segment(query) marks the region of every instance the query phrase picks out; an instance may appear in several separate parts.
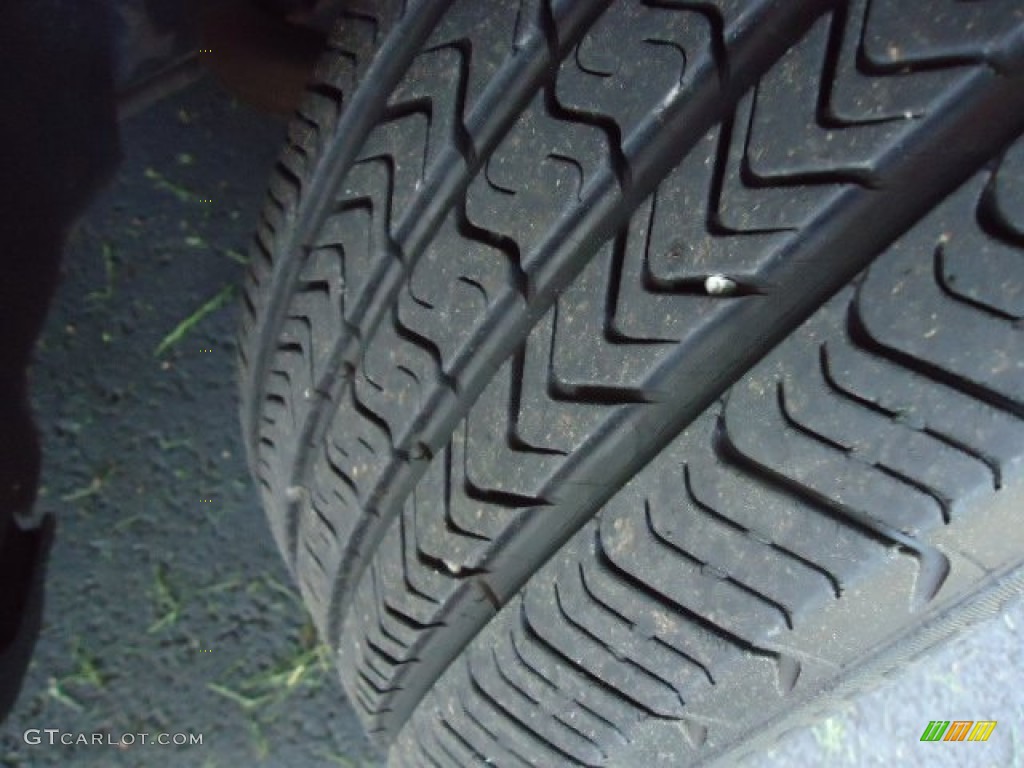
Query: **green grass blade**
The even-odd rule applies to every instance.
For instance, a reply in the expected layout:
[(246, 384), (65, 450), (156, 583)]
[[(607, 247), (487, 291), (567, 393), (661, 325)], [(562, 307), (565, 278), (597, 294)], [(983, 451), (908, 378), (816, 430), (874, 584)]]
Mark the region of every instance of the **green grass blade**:
[(235, 291), (235, 285), (228, 285), (216, 295), (205, 303), (191, 315), (176, 326), (161, 342), (154, 351), (154, 356), (159, 357), (168, 349), (182, 340), (203, 318), (219, 309), (232, 299)]

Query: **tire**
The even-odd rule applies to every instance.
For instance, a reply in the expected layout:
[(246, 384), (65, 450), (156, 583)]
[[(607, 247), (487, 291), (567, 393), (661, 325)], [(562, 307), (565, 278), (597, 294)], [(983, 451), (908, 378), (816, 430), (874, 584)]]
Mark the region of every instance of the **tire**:
[(323, 638), (335, 651), (344, 689), (371, 737), (389, 752), (390, 765), (690, 765), (735, 757), (1001, 605), (1024, 587), (1024, 341), (1024, 23), (1017, 3), (788, 2), (699, 3), (555, 0), (368, 2), (343, 18), (277, 164), (252, 252), (240, 323), (241, 414), (250, 460), (275, 537)]

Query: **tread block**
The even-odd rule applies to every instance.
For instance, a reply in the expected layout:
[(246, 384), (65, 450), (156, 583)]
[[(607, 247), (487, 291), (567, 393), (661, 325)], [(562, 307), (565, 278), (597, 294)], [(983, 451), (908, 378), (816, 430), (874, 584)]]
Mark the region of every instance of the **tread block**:
[(935, 62), (960, 61), (971, 62), (984, 60), (998, 50), (996, 41), (1009, 36), (1020, 20), (1020, 6), (1013, 0), (993, 0), (982, 5), (957, 3), (950, 0), (941, 1), (931, 13), (921, 13), (915, 8), (897, 0), (883, 0), (871, 3), (863, 36), (863, 52), (874, 66), (892, 68), (924, 65)]
[[(942, 374), (984, 389), (989, 400), (1024, 416), (1024, 337), (1011, 319), (982, 312), (945, 291), (936, 279), (934, 251), (956, 241), (957, 232), (971, 229), (971, 216), (974, 206), (963, 206), (978, 197), (978, 187), (958, 191), (960, 206), (953, 201), (940, 209), (942, 213), (930, 219), (931, 226), (914, 230), (894, 245), (892, 257), (869, 271), (861, 290), (868, 296), (887, 290), (901, 298), (900, 302), (861, 301), (857, 306), (857, 316), (863, 330), (872, 340), (888, 349), (907, 355)], [(1020, 283), (1015, 270), (1004, 276), (1004, 281)], [(944, 319), (938, 325), (932, 318), (936, 313)]]
[(405, 337), (396, 322), (382, 324), (379, 330), (380, 343), (367, 348), (354, 383), (356, 395), (364, 406), (387, 422), (392, 441), (397, 444), (407, 441), (412, 422), (421, 409), (430, 384), (436, 376), (436, 367), (430, 353)]
[[(627, 337), (620, 331), (620, 322), (627, 322), (638, 313), (646, 313), (646, 308), (639, 305), (628, 305), (623, 313), (626, 317), (619, 317), (615, 292), (624, 260), (633, 258), (636, 241), (617, 238), (606, 244), (570, 287), (559, 297), (555, 309), (549, 379), (549, 387), (567, 398), (599, 397), (607, 400), (617, 396), (627, 401), (640, 395), (633, 389), (667, 352), (668, 343)], [(579, 444), (578, 439), (563, 441), (562, 449), (567, 451)], [(558, 444), (552, 441), (543, 444)]]
[(694, 52), (706, 47), (712, 36), (711, 23), (706, 15), (698, 11), (682, 12), (636, 3), (617, 3), (601, 16), (577, 47), (572, 57), (565, 60), (560, 67), (556, 96), (558, 105), (577, 117), (591, 120), (619, 137), (625, 135), (646, 116), (655, 101), (683, 85), (690, 76), (687, 65)]
[[(516, 426), (520, 413), (517, 403), (529, 396), (529, 392), (521, 392), (521, 383), (515, 375), (516, 368), (510, 360), (498, 373), (491, 386), (487, 388), (475, 405), (466, 420), (466, 444), (474, 447), (465, 452), (465, 473), (468, 486), (476, 490), (514, 496), (525, 501), (536, 501), (535, 490), (562, 459), (555, 451), (532, 450), (531, 446), (516, 440)], [(537, 397), (538, 406), (543, 401)]]
[[(495, 152), (488, 158), (483, 172), (472, 180), (466, 196), (466, 216), (473, 225), (504, 236), (516, 244), (524, 267), (529, 264), (533, 249), (562, 213), (578, 201), (590, 170), (606, 162), (607, 142), (600, 129), (578, 122), (554, 117), (550, 113), (549, 94), (542, 92), (516, 122)], [(557, 200), (551, 200), (551, 190), (557, 190)]]
[[(472, 351), (470, 344), (475, 331), (504, 297), (514, 294), (509, 286), (515, 266), (504, 252), (484, 241), (464, 222), (457, 225), (451, 216), (442, 223), (440, 231), (415, 265), (406, 290), (398, 299), (398, 319), (405, 327), (428, 339), (438, 350), (445, 373), (450, 375), (458, 362), (464, 363)], [(520, 309), (524, 303), (521, 296), (515, 294), (515, 301)]]

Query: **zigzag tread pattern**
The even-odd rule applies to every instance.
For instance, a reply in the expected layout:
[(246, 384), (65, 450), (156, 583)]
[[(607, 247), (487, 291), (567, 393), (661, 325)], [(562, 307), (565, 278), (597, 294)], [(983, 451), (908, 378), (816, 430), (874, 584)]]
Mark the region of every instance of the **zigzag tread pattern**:
[[(964, 54), (943, 72), (934, 68), (943, 56), (918, 57), (893, 70), (858, 63), (873, 20), (865, 3), (853, 3), (844, 12), (822, 17), (739, 104), (733, 116), (711, 130), (639, 208), (624, 230), (607, 242), (493, 377), (447, 445), (437, 450), (415, 427), (416, 410), (373, 410), (394, 451), (406, 457), (425, 445), (422, 455), (434, 457), (420, 483), (414, 514), (419, 557), (405, 559), (405, 573), (435, 569), (448, 577), (425, 605), (412, 596), (422, 626), (419, 639), (392, 661), (390, 682), (363, 714), (367, 723), (393, 722), (395, 696), (407, 696), (407, 679), (429, 680), (410, 660), (424, 658), (429, 648), (447, 644), (446, 616), (486, 616), (501, 598), (479, 575), (523, 515), (560, 504), (559, 492), (546, 490), (567, 460), (580, 452), (617, 409), (671, 398), (653, 383), (660, 370), (684, 354), (688, 340), (722, 326), (732, 306), (773, 290), (770, 277), (774, 262), (808, 226), (853, 189), (882, 183), (894, 162), (889, 149), (912, 137), (924, 118), (975, 71), (983, 50)], [(462, 359), (495, 307), (513, 306), (524, 298), (510, 289), (508, 275), (529, 270), (537, 236), (558, 219), (551, 203), (540, 226), (513, 207), (519, 189), (566, 188), (578, 199), (600, 154), (582, 141), (577, 161), (556, 148), (536, 148), (529, 155), (546, 157), (541, 178), (524, 179), (531, 171), (500, 147), (468, 189), (467, 208), (453, 212), (413, 272), (394, 321), (413, 342), (405, 344), (384, 333), (392, 361), (418, 348), (433, 353), (445, 388), (457, 388)], [(947, 565), (931, 551), (917, 552), (904, 539), (952, 515), (952, 488), (988, 471), (986, 463), (963, 456), (951, 443), (923, 481), (926, 491), (904, 481), (918, 469), (913, 456), (931, 439), (890, 427), (883, 431), (906, 444), (871, 458), (879, 488), (888, 488), (900, 519), (873, 520), (868, 512), (846, 510), (871, 530), (884, 529), (919, 558), (923, 575), (918, 600), (926, 603), (941, 584)], [(560, 69), (555, 92), (558, 118), (582, 116), (609, 135), (609, 124), (636, 118), (629, 104), (598, 120), (603, 90), (577, 89), (587, 97), (570, 105), (561, 85), (588, 76), (603, 82), (611, 77), (591, 40), (626, 24), (620, 19), (589, 32)], [(364, 636), (377, 631), (352, 610), (341, 625), (339, 652), (343, 665), (382, 667)], [(786, 595), (768, 605), (727, 579), (719, 589), (749, 603), (750, 616), (783, 629), (792, 623)], [(785, 403), (783, 426), (826, 396), (783, 381), (775, 396)], [(536, 122), (553, 100), (542, 95), (506, 141), (517, 148), (546, 139)], [(794, 139), (772, 140), (774, 115), (807, 115)], [(708, 296), (705, 280), (715, 274), (727, 274), (735, 284), (732, 297)], [(352, 601), (365, 605), (381, 569), (372, 561)], [(828, 570), (795, 556), (811, 581), (837, 589)], [(856, 460), (832, 457), (821, 473), (870, 461), (859, 455)], [(360, 435), (357, 423), (337, 420), (332, 435)], [(693, 59), (662, 39), (655, 47), (693, 65)], [(385, 464), (378, 464), (369, 486), (391, 483)], [(391, 609), (401, 614), (407, 601), (392, 590)], [(803, 449), (808, 462), (817, 461), (818, 445)], [(415, 401), (435, 403), (417, 385)], [(823, 72), (821, 84), (807, 78), (806, 72)], [(377, 493), (370, 490), (361, 498), (372, 507)], [(628, 131), (615, 137), (628, 148)], [(409, 530), (407, 507), (399, 524)], [(431, 281), (429, 269), (447, 278)], [(338, 579), (328, 568), (328, 584)]]
[[(334, 308), (343, 300), (345, 289), (344, 253), (330, 246), (310, 250), (306, 269), (297, 279), (296, 300), (285, 316), (279, 337), (271, 344), (267, 335), (273, 331), (272, 298), (280, 293), (282, 266), (294, 261), (291, 240), (301, 208), (310, 204), (308, 196), (329, 163), (347, 101), (363, 77), (384, 34), (404, 13), (404, 2), (366, 3), (357, 1), (347, 4), (327, 45), (329, 55), (323, 57), (289, 126), (285, 146), (272, 172), (262, 214), (249, 253), (249, 268), (243, 281), (237, 336), (241, 388), (240, 409), (245, 433), (252, 441), (248, 450), (253, 474), (257, 477), (265, 507), (277, 506), (288, 485), (279, 468), (280, 457), (291, 455), (290, 438), (303, 417), (304, 405), (310, 402), (319, 363), (316, 352), (325, 335), (340, 332)], [(283, 523), (270, 519), (277, 544), (284, 548), (288, 537)], [(289, 412), (285, 427), (272, 413), (283, 409)]]
[(343, 13), (328, 46), (332, 54), (321, 59), (302, 101), (288, 127), (286, 144), (272, 173), (260, 223), (250, 251), (250, 267), (243, 286), (244, 300), (238, 329), (240, 361), (244, 370), (249, 368), (253, 345), (260, 343), (264, 310), (261, 302), (268, 293), (267, 284), (284, 246), (285, 224), (293, 220), (303, 197), (303, 189), (332, 143), (346, 94), (354, 90), (376, 47), (387, 10), (374, 4), (351, 3)]
[[(436, 28), (332, 199), (324, 225), (307, 247), (280, 319), (262, 393), (254, 461), (275, 531), (323, 634), (331, 638), (343, 627), (339, 651), (353, 670), (345, 682), (371, 728), (392, 733), (435, 674), (419, 660), (444, 640), (452, 612), (464, 626), (480, 626), (515, 588), (488, 581), (489, 559), (530, 514), (559, 512), (565, 500), (552, 485), (624, 409), (663, 402), (673, 394), (657, 385), (659, 375), (682, 359), (690, 341), (726, 327), (731, 313), (775, 289), (771, 273), (808, 225), (858, 192), (882, 186), (900, 159), (890, 149), (911, 142), (932, 111), (985, 68), (1008, 24), (982, 24), (986, 32), (951, 44), (947, 26), (928, 27), (932, 43), (881, 30), (898, 12), (883, 3), (855, 3), (822, 17), (720, 124), (712, 129), (593, 259), (557, 260), (550, 255), (581, 233), (566, 225), (593, 200), (619, 198), (641, 170), (651, 132), (711, 69), (729, 70), (730, 24), (749, 25), (755, 3), (692, 7), (653, 1), (613, 3), (597, 20), (579, 18), (581, 2), (523, 3), (491, 24), (478, 2), (459, 5)], [(907, 454), (857, 456), (840, 466), (875, 466), (899, 499), (914, 499), (900, 519), (876, 520), (851, 502), (842, 512), (905, 548), (922, 572), (920, 601), (942, 587), (944, 560), (907, 543), (920, 529), (956, 518), (956, 499), (939, 477), (909, 483), (923, 437), (893, 429), (907, 442)], [(319, 166), (293, 147), (283, 157), (258, 236), (261, 244), (244, 312), (260, 319), (282, 250), (280, 237), (303, 204), (303, 178)], [(565, 58), (509, 127), (483, 119), (507, 68), (555, 70), (548, 58), (560, 44)], [(739, 573), (717, 588), (782, 633), (793, 626), (792, 593), (759, 598)], [(997, 317), (1013, 314), (1016, 294), (969, 278), (944, 280), (944, 292)], [(953, 437), (940, 465), (959, 481), (994, 469), (993, 456), (964, 457)], [(787, 426), (824, 396), (784, 382), (775, 393)], [(1012, 411), (1013, 373), (992, 366), (983, 401)], [(826, 567), (792, 552), (804, 582), (838, 588)], [(765, 646), (763, 656), (788, 681), (800, 651)], [(807, 117), (786, 145), (771, 121), (779, 113)], [(939, 360), (927, 372), (957, 384), (970, 372)], [(707, 296), (707, 278), (727, 274), (735, 287), (728, 296)], [(801, 426), (799, 436), (817, 435), (815, 448), (837, 442), (824, 426)], [(958, 277), (954, 248), (942, 249), (940, 275)], [(559, 299), (552, 290), (558, 270), (579, 275)], [(314, 90), (312, 101), (337, 103), (334, 80)], [(893, 355), (929, 357), (912, 343), (893, 340)], [(650, 711), (675, 711), (663, 694), (641, 704)], [(636, 82), (644, 61), (659, 64), (625, 97), (615, 95)], [(523, 56), (542, 28), (548, 36), (541, 55)], [(751, 629), (726, 618), (719, 630), (739, 637)], [(858, 333), (872, 333), (886, 319), (866, 315)], [(253, 366), (255, 342), (239, 346), (244, 365)], [(472, 748), (445, 735), (443, 745), (454, 754)], [(686, 553), (694, 573), (718, 571)], [(296, 128), (295, 146), (320, 134)], [(686, 731), (697, 742), (705, 725), (691, 722)], [(1005, 16), (1013, 8), (995, 1), (988, 7)], [(266, 334), (243, 320), (249, 339)], [(996, 204), (989, 225), (1006, 219)], [(995, 184), (992, 199), (1013, 197)], [(611, 193), (594, 192), (610, 177)]]
[[(517, 255), (508, 249), (527, 245), (525, 240), (483, 230), (470, 221), (465, 201), (439, 223), (438, 234), (417, 257), (406, 291), (399, 295), (395, 311), (383, 311), (371, 334), (347, 332), (327, 351), (329, 385), (311, 384), (313, 393), (323, 392), (331, 409), (302, 409), (295, 414), (296, 434), (302, 436), (317, 413), (330, 413), (330, 421), (322, 426), (326, 444), (338, 446), (334, 466), (365, 507), (372, 507), (381, 487), (393, 485), (385, 474), (398, 464), (433, 452), (419, 426), (425, 416), (456, 399), (461, 384), (453, 374), (475, 364), (472, 349), (484, 328), (524, 316), (523, 271)], [(510, 28), (512, 19), (496, 19), (492, 7), (455, 5), (449, 17), (460, 19), (461, 29), (436, 31), (393, 96), (387, 114), (361, 155), (379, 161), (391, 179), (390, 189), (378, 196), (389, 204), (388, 220), (377, 229), (366, 284), (386, 282), (381, 264), (411, 259), (402, 215), (431, 183), (428, 173), (439, 157), (458, 145), (464, 161), (487, 133), (469, 109), (484, 80), (472, 63), (481, 59), (493, 78), (495, 45), (475, 34), (470, 44), (465, 27)], [(565, 186), (565, 207), (576, 205), (583, 171), (607, 165), (609, 130), (581, 111), (579, 116), (552, 102), (553, 88), (543, 88), (469, 187), (466, 201), (476, 201), (508, 185), (544, 188), (547, 169), (557, 169), (554, 188)], [(612, 30), (631, 16), (650, 14), (673, 22), (660, 34), (685, 38), (684, 14), (629, 3), (614, 7), (602, 24)], [(548, 11), (558, 41), (569, 40), (583, 22), (578, 4), (554, 3)], [(304, 532), (308, 526), (322, 527), (322, 517), (298, 504), (296, 556), (302, 558), (304, 538), (322, 538), (322, 531)], [(376, 299), (348, 286), (347, 316), (355, 325)], [(522, 3), (515, 18), (513, 41), (536, 35), (523, 20), (540, 14), (534, 3)], [(543, 158), (540, 169), (514, 170), (505, 145)], [(309, 477), (325, 476), (326, 450), (313, 453)], [(648, 107), (677, 83), (675, 76), (647, 92)], [(535, 136), (559, 136), (556, 147), (533, 147)], [(524, 208), (517, 220), (538, 214), (532, 202), (521, 195)], [(338, 569), (359, 560), (346, 551), (333, 561)], [(321, 626), (330, 625), (329, 606), (314, 612)], [(356, 238), (359, 228), (339, 226), (331, 231)], [(328, 567), (327, 583), (317, 590), (321, 595), (339, 576)], [(447, 271), (456, 279), (438, 283), (437, 271)], [(447, 122), (441, 118), (453, 109), (464, 118)], [(316, 244), (344, 248), (333, 236)], [(517, 50), (507, 66), (518, 65), (525, 54)], [(341, 194), (351, 194), (356, 185), (346, 179)], [(422, 289), (419, 275), (433, 275)], [(433, 332), (440, 319), (446, 332)], [(440, 85), (435, 92), (423, 83)], [(332, 520), (335, 529), (346, 524)], [(430, 370), (438, 362), (443, 371)], [(645, 28), (658, 26), (648, 19)]]
[[(657, 729), (684, 735), (673, 763), (683, 765), (719, 755), (788, 704), (833, 684), (877, 646), (970, 590), (1024, 551), (1019, 507), (995, 501), (1024, 487), (1024, 381), (1010, 389), (999, 360), (974, 370), (972, 388), (961, 387), (957, 367), (965, 345), (930, 342), (942, 332), (978, 324), (989, 334), (989, 347), (1013, 355), (1022, 343), (1020, 324), (989, 304), (947, 289), (936, 255), (961, 247), (977, 248), (979, 270), (998, 269), (1004, 282), (1024, 284), (1022, 139), (1009, 150), (996, 169), (979, 173), (891, 246), (864, 274), (834, 297), (678, 436), (559, 551), (475, 638), (421, 703), (391, 749), (389, 766), (550, 765), (643, 764), (642, 743)], [(989, 527), (988, 539), (962, 535), (980, 520)], [(1000, 307), (1004, 293), (996, 287), (991, 301)], [(1007, 535), (1015, 540), (1007, 547), (993, 545)], [(756, 709), (735, 704), (758, 700)]]
[[(592, 167), (601, 167), (607, 163), (607, 144), (618, 147), (622, 137), (608, 126), (609, 119), (585, 112), (593, 106), (581, 102), (569, 108), (557, 103), (556, 88), (547, 88), (536, 96), (533, 107), (525, 112), (498, 150), (489, 158), (483, 174), (473, 181), (466, 201), (485, 201), (479, 215), (486, 219), (491, 209), (487, 200), (495, 194), (506, 196), (509, 185), (524, 193), (533, 189), (565, 187), (567, 206), (575, 205)], [(383, 409), (370, 406), (368, 393), (361, 397), (360, 382), (371, 375), (365, 369), (375, 350), (390, 362), (389, 380), (376, 376), (376, 392), (402, 400), (402, 405), (422, 403), (424, 386), (431, 383), (428, 377), (417, 373), (401, 360), (413, 352), (423, 363), (422, 340), (427, 326), (416, 322), (415, 312), (426, 310), (436, 322), (437, 296), (417, 290), (418, 266), (410, 280), (409, 301), (400, 301), (398, 316), (380, 326), (364, 354), (363, 367), (355, 373), (354, 391), (343, 399), (331, 422), (329, 443), (367, 446), (366, 431), (376, 432), (390, 443), (392, 453), (411, 454), (419, 445), (410, 443), (410, 431), (394, 407)], [(526, 229), (513, 235), (485, 231), (469, 221), (469, 207), (457, 208), (442, 227), (439, 240), (430, 246), (419, 264), (436, 268), (435, 262), (451, 262), (451, 253), (465, 249), (444, 248), (447, 234), (457, 235), (469, 234), (475, 249), (469, 253), (489, 251), (507, 262), (503, 267), (498, 259), (483, 264), (491, 276), (478, 270), (458, 275), (463, 295), (473, 294), (485, 312), (476, 316), (486, 321), (490, 307), (522, 311), (522, 296), (514, 290), (523, 280), (519, 256), (508, 251), (509, 247), (529, 249), (526, 231), (545, 231), (527, 217), (537, 218), (542, 212), (530, 195), (517, 194), (514, 201), (522, 206), (522, 213), (504, 218), (505, 224), (521, 221)], [(699, 14), (678, 14), (637, 4), (620, 4), (599, 23), (599, 32), (606, 37), (634, 17), (643, 20), (636, 38), (640, 49), (653, 47), (660, 52), (684, 44), (693, 50), (708, 49), (708, 26), (683, 23), (689, 16), (704, 21)], [(306, 546), (310, 540), (324, 541), (322, 530), (304, 534), (307, 526), (321, 529), (326, 523), (322, 515), (301, 514), (298, 540), (304, 544), (297, 549), (301, 572), (321, 574), (326, 583), (306, 590), (307, 601), (312, 603), (321, 627), (331, 627), (331, 608), (312, 598), (312, 593), (323, 595), (337, 579), (337, 571), (320, 567), (325, 563), (350, 564), (354, 558), (332, 546), (328, 554)], [(382, 484), (387, 461), (352, 458), (340, 473), (352, 490)], [(636, 122), (650, 106), (654, 96), (672, 92), (683, 78), (681, 49), (671, 54), (674, 61), (671, 77), (646, 92), (643, 109), (633, 103), (632, 114), (624, 114), (620, 119)], [(518, 169), (511, 159), (522, 154), (525, 146), (544, 159), (539, 177), (533, 169)], [(559, 144), (551, 147), (533, 147), (536, 138), (546, 135), (558, 137)], [(398, 378), (415, 383), (416, 396), (404, 399)], [(313, 473), (320, 476), (328, 452), (322, 450)], [(339, 451), (345, 457), (365, 456), (365, 452), (358, 448)], [(644, 38), (655, 28), (662, 30), (654, 45)], [(378, 458), (387, 455), (379, 440), (371, 453)], [(405, 345), (391, 332), (392, 327), (405, 337)], [(440, 358), (438, 347), (430, 343), (427, 348)], [(441, 377), (442, 389), (452, 387), (445, 376)], [(511, 155), (501, 148), (507, 145), (518, 148)], [(373, 500), (373, 494), (360, 497), (364, 505)], [(474, 323), (460, 323), (458, 327), (472, 329)], [(608, 75), (601, 73), (591, 76), (603, 81)], [(657, 24), (668, 15), (672, 24)], [(561, 71), (578, 69), (572, 62)], [(553, 180), (544, 175), (550, 171), (557, 173)], [(302, 568), (303, 558), (310, 562), (310, 568)], [(336, 529), (345, 524), (332, 522), (330, 527)], [(475, 320), (477, 335), (481, 329), (479, 320)], [(375, 578), (367, 571), (366, 581)], [(678, 42), (671, 41), (675, 30)], [(361, 651), (375, 646), (359, 646)], [(508, 276), (501, 282), (501, 272)]]
[[(536, 37), (537, 4), (525, 0), (517, 5), (456, 2), (433, 31), (409, 69), (391, 93), (383, 115), (335, 195), (332, 210), (312, 245), (336, 254), (352, 278), (344, 284), (344, 296), (337, 298), (320, 289), (318, 313), (295, 311), (315, 333), (310, 355), (312, 403), (296, 413), (288, 451), (278, 451), (278, 471), (302, 497), (283, 520), (286, 555), (300, 562), (302, 590), (321, 629), (326, 632), (330, 605), (325, 599), (339, 565), (351, 559), (344, 549), (332, 545), (321, 551), (309, 541), (325, 542), (341, 529), (362, 538), (350, 525), (352, 511), (368, 505), (367, 489), (373, 489), (391, 459), (407, 423), (421, 410), (430, 387), (435, 386), (434, 351), (398, 313), (387, 309), (386, 288), (400, 276), (410, 255), (400, 238), (401, 222), (415, 202), (431, 198), (429, 185), (437, 166), (463, 165), (469, 139), (464, 124), (483, 87), (523, 38)], [(330, 279), (314, 259), (315, 250), (306, 260), (312, 286), (320, 287)], [(323, 316), (344, 314), (342, 333), (324, 332)], [(290, 298), (296, 310), (307, 298), (301, 284)], [(314, 495), (322, 500), (344, 497), (356, 504), (312, 503)], [(282, 340), (289, 331), (287, 322), (281, 328)]]

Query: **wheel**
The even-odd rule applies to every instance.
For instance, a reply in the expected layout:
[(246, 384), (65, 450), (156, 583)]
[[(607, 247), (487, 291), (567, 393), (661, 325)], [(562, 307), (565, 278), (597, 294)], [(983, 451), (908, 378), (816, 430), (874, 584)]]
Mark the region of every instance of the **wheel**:
[(335, 650), (343, 686), (367, 730), (396, 765), (687, 765), (735, 757), (1004, 603), (1024, 588), (1024, 342), (1024, 23), (1017, 3), (742, 1), (354, 2), (338, 27), (272, 176), (244, 292), (239, 343), (243, 429), (272, 530), (323, 638)]

